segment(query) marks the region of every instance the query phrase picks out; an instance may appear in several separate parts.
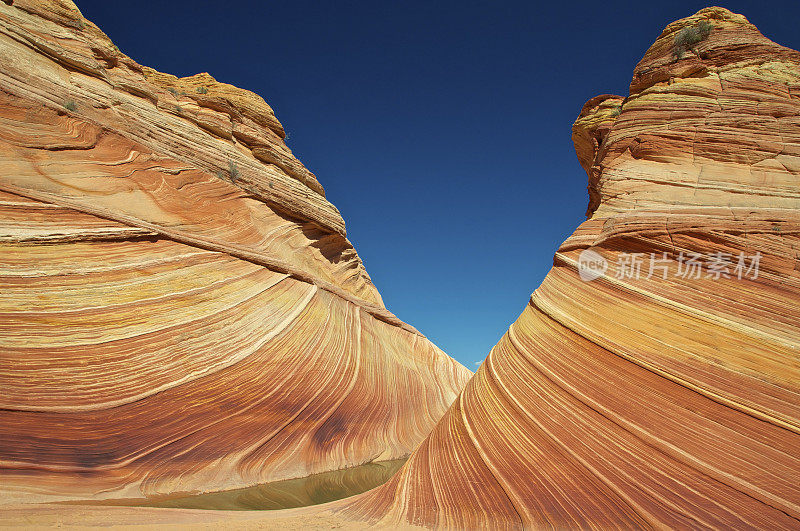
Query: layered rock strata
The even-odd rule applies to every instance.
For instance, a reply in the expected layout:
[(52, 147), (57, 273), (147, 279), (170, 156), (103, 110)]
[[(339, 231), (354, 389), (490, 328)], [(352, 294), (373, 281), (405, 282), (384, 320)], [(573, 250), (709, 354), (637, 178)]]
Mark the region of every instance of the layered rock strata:
[(710, 7), (667, 26), (636, 67), (628, 98), (604, 95), (587, 102), (572, 129), (577, 156), (589, 175), (589, 218), (560, 246), (549, 274), (446, 415), (398, 474), (388, 484), (336, 508), (341, 516), (390, 525), (410, 524), (450, 528), (734, 528), (797, 529), (800, 525), (800, 203), (800, 53), (772, 43), (741, 15)]
[(344, 222), (315, 177), (286, 147), (284, 130), (269, 105), (253, 93), (217, 81), (207, 73), (180, 79), (142, 66), (124, 54), (68, 0), (20, 0), (0, 5), (0, 490), (3, 502), (132, 497), (241, 487), (408, 455), (446, 410), (471, 373), (387, 310), (346, 235)]

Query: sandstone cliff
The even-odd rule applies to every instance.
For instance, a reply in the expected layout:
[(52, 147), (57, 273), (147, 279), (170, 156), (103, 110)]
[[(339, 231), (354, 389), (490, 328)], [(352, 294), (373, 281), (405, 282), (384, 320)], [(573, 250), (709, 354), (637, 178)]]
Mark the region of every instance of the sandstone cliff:
[(442, 415), (471, 374), (387, 310), (346, 235), (344, 222), (315, 177), (286, 147), (283, 128), (263, 98), (203, 74), (180, 79), (142, 66), (124, 54), (68, 0), (21, 0), (0, 4), (0, 490), (3, 502), (99, 497), (125, 497), (237, 487), (408, 455)]
[[(800, 260), (800, 54), (770, 41), (743, 17), (720, 8), (709, 8), (667, 26), (636, 67), (628, 98), (604, 95), (587, 102), (573, 128), (576, 152), (589, 177), (589, 217), (557, 251), (551, 272), (445, 416), (400, 472), (386, 485), (338, 507), (342, 516), (394, 525), (405, 523), (456, 528), (502, 527), (609, 528), (800, 528)], [(591, 248), (609, 267), (584, 281), (578, 269), (582, 251)], [(650, 258), (665, 268), (649, 275)], [(642, 272), (637, 278), (630, 266), (637, 259)]]

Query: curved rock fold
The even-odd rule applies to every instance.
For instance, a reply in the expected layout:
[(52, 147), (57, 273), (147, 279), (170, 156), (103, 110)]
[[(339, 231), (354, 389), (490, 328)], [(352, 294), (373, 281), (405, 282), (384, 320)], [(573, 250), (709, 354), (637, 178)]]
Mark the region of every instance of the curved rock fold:
[[(409, 524), (448, 528), (743, 528), (796, 529), (800, 526), (800, 321), (797, 310), (800, 297), (800, 53), (769, 41), (743, 17), (720, 8), (709, 8), (667, 26), (636, 68), (628, 97), (602, 95), (587, 101), (572, 129), (576, 152), (589, 177), (589, 218), (558, 249), (551, 272), (436, 428), (389, 484), (331, 508), (342, 517), (393, 526)], [(593, 251), (599, 274), (581, 276), (588, 250)]]
[(203, 74), (179, 79), (142, 66), (126, 56), (68, 0), (20, 1), (0, 6), (0, 462), (2, 503), (153, 496), (230, 489), (407, 456), (446, 410), (471, 373), (387, 310), (345, 233), (344, 222), (315, 177), (284, 145), (284, 130), (263, 98)]

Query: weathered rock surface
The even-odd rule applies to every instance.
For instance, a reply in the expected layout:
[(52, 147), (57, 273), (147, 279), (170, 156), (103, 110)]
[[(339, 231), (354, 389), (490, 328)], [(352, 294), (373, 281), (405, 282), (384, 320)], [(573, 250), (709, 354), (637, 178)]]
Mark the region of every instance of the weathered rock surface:
[[(590, 218), (558, 249), (551, 272), (445, 416), (400, 472), (384, 486), (338, 506), (339, 514), (392, 526), (401, 523), (473, 529), (481, 527), (630, 528), (730, 528), (797, 529), (800, 525), (800, 139), (800, 54), (767, 40), (742, 16), (710, 7), (668, 26), (636, 67), (628, 98), (602, 96), (588, 101), (573, 128), (576, 151), (589, 176)], [(590, 248), (608, 261), (608, 270), (594, 281), (582, 281), (578, 269), (581, 252)], [(686, 274), (691, 253), (700, 253), (701, 278)], [(640, 278), (626, 267), (632, 253), (643, 253)], [(759, 252), (759, 271), (735, 271), (743, 252), (748, 270)], [(651, 254), (667, 267), (648, 278)], [(713, 262), (719, 257), (732, 262), (715, 278)]]
[(283, 128), (262, 98), (202, 74), (180, 79), (143, 67), (124, 54), (68, 0), (20, 0), (0, 6), (0, 496), (3, 502), (122, 497), (234, 488), (407, 455), (442, 416), (471, 373), (387, 311), (346, 235), (344, 222), (315, 177), (285, 146)]

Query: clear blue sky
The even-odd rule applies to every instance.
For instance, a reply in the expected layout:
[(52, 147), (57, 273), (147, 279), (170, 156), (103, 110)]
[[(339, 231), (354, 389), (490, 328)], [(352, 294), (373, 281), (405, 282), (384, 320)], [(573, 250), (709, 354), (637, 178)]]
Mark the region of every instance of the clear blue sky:
[(714, 4), (692, 1), (634, 2), (612, 1), (501, 2), (369, 1), (347, 2), (272, 1), (230, 2), (195, 0), (124, 2), (104, 0), (76, 0), (84, 15), (102, 28), (124, 52), (145, 65), (180, 76), (207, 71), (218, 79), (263, 95), (290, 134), (289, 147), (318, 177), (346, 221), (348, 232), (388, 308), (472, 370), (514, 321), (551, 266), (553, 252), (585, 217), (587, 177), (575, 158), (569, 129), (585, 100), (602, 93), (625, 94), (635, 65), (666, 24), (709, 5), (721, 5), (747, 16), (769, 39), (800, 50), (800, 1), (727, 1)]

